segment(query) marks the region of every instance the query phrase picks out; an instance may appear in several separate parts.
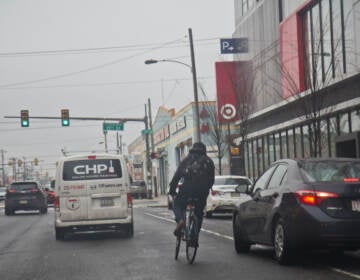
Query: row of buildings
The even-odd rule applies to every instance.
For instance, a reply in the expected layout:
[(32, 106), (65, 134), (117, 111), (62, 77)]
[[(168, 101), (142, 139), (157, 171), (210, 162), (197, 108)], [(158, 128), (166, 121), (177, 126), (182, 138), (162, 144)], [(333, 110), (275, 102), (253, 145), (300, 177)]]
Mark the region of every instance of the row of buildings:
[[(207, 146), (219, 173), (242, 173), (256, 179), (274, 160), (287, 157), (334, 157), (339, 156), (360, 157), (360, 0), (234, 0), (235, 28), (232, 38), (247, 38), (249, 52), (234, 54), (232, 62), (213, 62), (216, 73), (217, 97), (216, 102), (199, 102), (202, 140)], [(195, 107), (193, 102), (177, 112), (163, 107), (159, 108), (153, 124), (152, 147), (155, 152), (151, 161), (152, 169), (152, 183), (157, 186), (156, 191), (162, 193), (166, 192), (169, 181), (179, 162), (188, 152), (196, 136), (194, 122)], [(145, 140), (142, 136), (128, 146), (130, 155), (144, 155)], [(219, 137), (213, 137), (214, 128), (225, 130)], [(217, 120), (220, 126), (212, 121), (213, 116), (217, 116)], [(138, 167), (145, 166), (142, 161)]]

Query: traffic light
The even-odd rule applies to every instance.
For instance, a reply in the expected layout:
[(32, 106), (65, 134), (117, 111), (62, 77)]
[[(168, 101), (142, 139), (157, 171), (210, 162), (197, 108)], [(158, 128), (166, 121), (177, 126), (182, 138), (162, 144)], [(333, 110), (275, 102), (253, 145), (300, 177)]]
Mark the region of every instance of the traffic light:
[(21, 126), (24, 127), (29, 127), (29, 111), (27, 110), (21, 110)]
[(159, 153), (153, 152), (150, 154), (150, 158), (152, 159), (156, 159), (159, 158)]
[(61, 109), (61, 120), (62, 126), (69, 126), (70, 124), (69, 114), (69, 110), (67, 109)]

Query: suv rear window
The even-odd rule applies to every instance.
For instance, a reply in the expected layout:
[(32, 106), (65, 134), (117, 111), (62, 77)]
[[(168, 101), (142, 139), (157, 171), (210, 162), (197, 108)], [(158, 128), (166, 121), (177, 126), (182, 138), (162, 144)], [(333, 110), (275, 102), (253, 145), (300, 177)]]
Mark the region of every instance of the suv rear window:
[(120, 160), (116, 159), (97, 159), (93, 160), (86, 160), (66, 161), (64, 162), (63, 175), (63, 181), (78, 180), (86, 180), (103, 179), (122, 178), (122, 173)]
[(32, 182), (27, 183), (23, 182), (25, 183), (12, 183), (9, 188), (9, 189), (19, 191), (27, 191), (35, 188), (39, 188), (38, 187), (36, 183), (32, 183)]

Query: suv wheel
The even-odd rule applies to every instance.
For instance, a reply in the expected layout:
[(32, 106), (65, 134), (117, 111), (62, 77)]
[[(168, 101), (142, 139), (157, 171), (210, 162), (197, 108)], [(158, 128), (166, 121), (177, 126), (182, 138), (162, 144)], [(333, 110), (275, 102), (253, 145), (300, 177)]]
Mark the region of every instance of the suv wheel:
[(40, 208), (39, 212), (40, 210), (40, 214), (47, 214), (48, 210), (46, 207), (41, 207), (43, 208)]
[(14, 214), (14, 210), (13, 210), (9, 208), (5, 208), (5, 215), (9, 216)]

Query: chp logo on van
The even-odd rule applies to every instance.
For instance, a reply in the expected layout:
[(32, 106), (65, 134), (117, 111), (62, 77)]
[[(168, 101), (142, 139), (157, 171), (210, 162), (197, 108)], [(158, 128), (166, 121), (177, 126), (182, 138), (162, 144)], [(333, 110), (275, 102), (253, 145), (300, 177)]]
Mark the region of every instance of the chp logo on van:
[(112, 178), (121, 177), (121, 169), (119, 160), (107, 159), (100, 159), (98, 160), (81, 160), (69, 162), (65, 162), (64, 167), (64, 179), (67, 180), (92, 179)]

